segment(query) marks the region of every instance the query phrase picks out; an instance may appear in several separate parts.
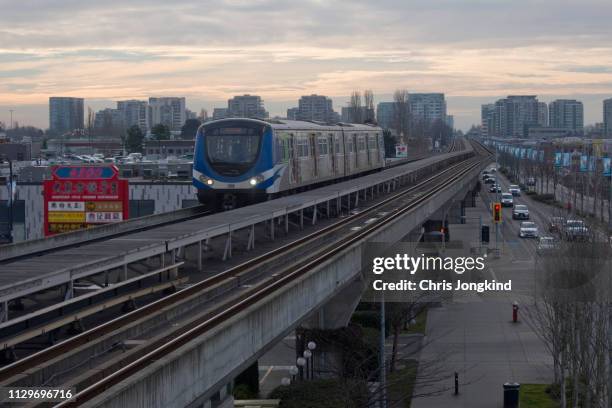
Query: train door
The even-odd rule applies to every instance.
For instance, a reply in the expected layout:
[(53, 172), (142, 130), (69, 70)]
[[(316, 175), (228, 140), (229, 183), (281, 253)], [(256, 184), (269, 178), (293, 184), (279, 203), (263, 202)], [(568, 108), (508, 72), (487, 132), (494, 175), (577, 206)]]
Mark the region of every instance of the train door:
[(291, 133), (288, 140), (289, 146), (289, 157), (291, 169), (291, 175), (292, 173), (291, 182), (293, 184), (297, 184), (300, 180), (298, 159), (296, 149), (296, 141), (295, 134)]
[(356, 171), (359, 167), (359, 161), (358, 157), (359, 151), (358, 138), (357, 134), (353, 134), (352, 137), (352, 150), (354, 154), (354, 167)]
[(380, 150), (378, 146), (380, 146), (378, 142), (378, 133), (374, 133), (374, 140), (373, 145), (375, 146), (374, 151), (374, 160), (376, 164), (379, 164), (380, 162)]
[(347, 143), (349, 143), (349, 139), (347, 135), (345, 135), (344, 130), (343, 128), (341, 131), (342, 132), (341, 136), (342, 154), (343, 166), (344, 176), (348, 175), (350, 171), (349, 164), (349, 159), (350, 149), (347, 149)]
[(313, 165), (313, 169), (312, 171), (314, 179), (318, 178), (319, 172), (319, 158), (317, 152), (317, 145), (318, 141), (317, 138), (317, 134), (313, 133), (309, 135), (310, 143), (310, 155), (313, 159), (312, 161)]
[(329, 134), (328, 137), (328, 157), (330, 158), (331, 162), (331, 172), (334, 177), (337, 173), (337, 161), (335, 143), (333, 134)]
[(372, 165), (371, 153), (370, 144), (370, 137), (368, 133), (365, 133), (365, 145), (367, 160), (368, 167), (371, 167)]

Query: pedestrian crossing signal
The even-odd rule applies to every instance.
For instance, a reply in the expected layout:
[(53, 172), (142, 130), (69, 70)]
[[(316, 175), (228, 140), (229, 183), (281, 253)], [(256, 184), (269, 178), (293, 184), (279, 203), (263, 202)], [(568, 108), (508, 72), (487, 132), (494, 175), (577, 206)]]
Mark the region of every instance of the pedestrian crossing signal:
[(494, 222), (499, 223), (502, 221), (502, 208), (501, 203), (494, 203), (493, 206), (493, 218)]

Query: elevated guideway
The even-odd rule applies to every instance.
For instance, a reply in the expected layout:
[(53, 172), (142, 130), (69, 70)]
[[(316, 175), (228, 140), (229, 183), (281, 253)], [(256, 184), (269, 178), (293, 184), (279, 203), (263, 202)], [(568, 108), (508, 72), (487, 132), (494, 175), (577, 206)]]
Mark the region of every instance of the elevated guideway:
[(231, 257), (232, 248), (232, 234), (239, 230), (250, 229), (249, 247), (255, 245), (255, 225), (268, 223), (270, 238), (274, 239), (276, 225), (281, 220), (281, 228), (288, 230), (292, 218), (302, 225), (304, 221), (304, 212), (309, 213), (308, 222), (315, 223), (319, 214), (329, 214), (333, 205), (336, 209), (349, 208), (358, 205), (360, 198), (385, 190), (391, 191), (399, 185), (400, 180), (411, 181), (473, 154), (469, 145), (466, 150), (439, 155), (381, 171), (381, 172), (282, 198), (204, 217), (172, 222), (148, 229), (105, 239), (102, 235), (99, 240), (49, 252), (37, 253), (31, 256), (19, 256), (13, 260), (8, 256), (0, 265), (0, 322), (8, 320), (8, 303), (25, 296), (63, 285), (67, 287), (67, 298), (71, 297), (74, 281), (94, 275), (114, 271), (128, 279), (128, 265), (155, 258), (159, 270), (167, 270), (168, 266), (177, 265), (177, 257), (187, 246), (197, 246), (198, 268), (202, 270), (202, 255), (204, 246), (209, 240), (224, 236), (226, 241), (223, 258)]
[[(309, 239), (315, 243), (307, 252), (294, 252), (301, 243), (280, 248), (274, 255), (275, 265), (267, 275), (248, 278), (247, 274), (262, 268), (257, 262), (240, 267), (172, 295), (179, 302), (194, 301), (199, 292), (218, 291), (220, 286), (233, 287), (236, 291), (179, 316), (193, 318), (184, 330), (166, 334), (159, 340), (135, 348), (130, 362), (98, 372), (94, 380), (79, 380), (79, 404), (86, 406), (207, 406), (209, 398), (225, 386), (234, 376), (260, 356), (265, 350), (300, 324), (322, 310), (350, 287), (352, 293), (361, 271), (361, 246), (368, 241), (395, 243), (453, 200), (463, 196), (474, 187), (480, 170), (490, 162), (490, 155), (478, 145), (468, 145), (463, 151), (446, 154), (335, 185), (205, 218), (195, 225), (198, 220), (185, 221), (178, 230), (167, 226), (133, 235), (155, 233), (161, 247), (154, 257), (162, 256), (168, 263), (188, 246), (200, 246), (213, 236), (226, 242), (224, 256), (231, 256), (232, 234), (242, 229), (252, 232), (248, 245), (255, 244), (254, 225), (263, 224), (272, 239), (275, 229), (283, 229), (300, 222), (316, 222), (317, 218), (339, 210), (347, 216)], [(152, 313), (168, 313), (176, 319), (179, 315), (170, 313), (170, 302), (166, 301), (150, 311), (138, 310), (124, 316), (133, 336), (136, 325), (147, 325), (146, 318), (165, 319)], [(24, 372), (28, 361), (5, 372), (21, 373), (14, 381), (25, 382), (46, 364), (42, 356), (38, 361), (33, 356), (31, 368)], [(83, 333), (84, 338), (115, 341), (121, 326), (114, 322), (107, 331), (99, 333)], [(58, 344), (55, 354), (73, 352), (86, 353), (82, 340), (75, 346)], [(361, 213), (349, 215), (360, 199), (374, 202)], [(319, 316), (318, 321), (326, 326), (326, 316)], [(145, 250), (149, 251), (155, 246), (149, 242)], [(208, 222), (216, 217), (217, 223)]]

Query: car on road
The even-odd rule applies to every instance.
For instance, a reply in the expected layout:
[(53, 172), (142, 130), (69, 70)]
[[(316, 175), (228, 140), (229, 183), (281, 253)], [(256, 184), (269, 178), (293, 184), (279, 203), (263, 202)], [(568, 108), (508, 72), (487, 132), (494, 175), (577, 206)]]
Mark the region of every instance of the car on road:
[(510, 193), (502, 193), (501, 198), (501, 205), (504, 207), (513, 207), (514, 203), (513, 202), (513, 195)]
[(524, 221), (520, 223), (519, 233), (519, 237), (524, 238), (538, 238), (539, 234), (539, 231), (537, 226), (534, 222), (528, 221)]
[(544, 236), (539, 238), (538, 244), (536, 249), (538, 254), (542, 254), (555, 250), (558, 246), (557, 241), (553, 238), (555, 237), (548, 236)]
[(493, 176), (488, 176), (484, 181), (485, 184), (496, 184), (496, 178)]
[(529, 186), (535, 186), (536, 182), (536, 179), (533, 177), (529, 177), (526, 182), (526, 185)]
[(548, 227), (549, 232), (553, 233), (557, 233), (561, 232), (565, 224), (565, 218), (563, 217), (555, 216), (550, 219)]
[(486, 171), (483, 171), (482, 175), (482, 179), (483, 181), (488, 178), (492, 176), (489, 172), (485, 170)]
[(502, 191), (501, 186), (497, 185), (499, 184), (494, 184), (489, 188), (489, 192), (492, 193), (501, 193)]
[(521, 194), (519, 185), (511, 184), (508, 189), (509, 193), (510, 193), (514, 196), (520, 196)]
[(570, 241), (575, 240), (587, 240), (589, 236), (589, 229), (585, 223), (581, 220), (576, 220), (568, 219), (563, 228), (562, 234), (565, 239)]
[(512, 214), (512, 218), (515, 219), (521, 219), (528, 220), (529, 218), (529, 211), (527, 206), (525, 205), (518, 205), (518, 204), (514, 206)]

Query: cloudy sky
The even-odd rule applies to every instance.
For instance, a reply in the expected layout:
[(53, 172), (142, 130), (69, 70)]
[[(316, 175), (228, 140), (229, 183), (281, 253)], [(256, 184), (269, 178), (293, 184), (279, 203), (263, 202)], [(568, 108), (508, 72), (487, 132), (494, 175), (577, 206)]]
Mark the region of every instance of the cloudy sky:
[(155, 96), (186, 96), (189, 109), (221, 107), (230, 96), (247, 92), (262, 95), (271, 114), (281, 114), (303, 94), (317, 93), (331, 96), (338, 111), (353, 89), (373, 89), (377, 100), (389, 100), (394, 89), (403, 87), (413, 92), (444, 92), (457, 125), (464, 129), (479, 121), (480, 104), (510, 94), (537, 94), (544, 102), (560, 97), (580, 98), (585, 104), (585, 123), (602, 121), (601, 100), (612, 96), (612, 0), (336, 0), (220, 0), (208, 1), (114, 0), (96, 1), (70, 0), (0, 0), (0, 121), (8, 122), (10, 108), (20, 123), (48, 127), (48, 96), (76, 96), (86, 98), (86, 105), (96, 109), (113, 105), (114, 100)]

